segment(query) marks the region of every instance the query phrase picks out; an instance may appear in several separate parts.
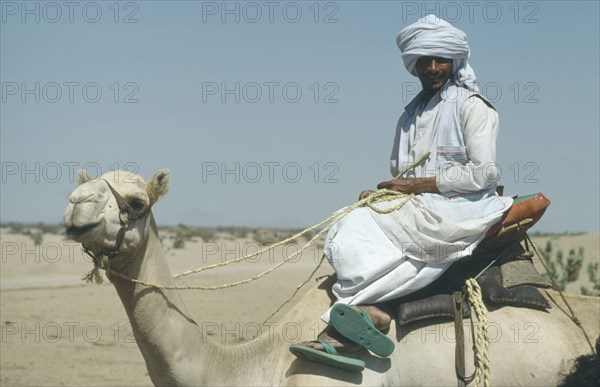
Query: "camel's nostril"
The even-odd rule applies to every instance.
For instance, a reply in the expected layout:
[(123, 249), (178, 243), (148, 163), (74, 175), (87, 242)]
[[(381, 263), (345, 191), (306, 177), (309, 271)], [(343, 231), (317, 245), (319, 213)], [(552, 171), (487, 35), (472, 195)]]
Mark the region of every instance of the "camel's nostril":
[(69, 200), (71, 203), (76, 204), (84, 202), (88, 200), (94, 196), (94, 193), (89, 192), (84, 194), (82, 193), (78, 193), (74, 192), (74, 193), (70, 195)]

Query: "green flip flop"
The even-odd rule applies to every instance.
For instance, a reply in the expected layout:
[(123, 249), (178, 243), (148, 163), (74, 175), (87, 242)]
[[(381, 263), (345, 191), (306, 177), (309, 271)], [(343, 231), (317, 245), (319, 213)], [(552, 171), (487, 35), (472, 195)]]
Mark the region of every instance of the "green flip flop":
[(377, 355), (383, 357), (388, 357), (394, 351), (395, 345), (388, 337), (376, 329), (372, 321), (366, 313), (361, 309), (360, 313), (350, 306), (343, 304), (337, 304), (333, 306), (330, 315), (330, 324), (342, 335), (352, 341), (366, 348)]
[(357, 359), (346, 357), (341, 355), (328, 343), (323, 340), (315, 340), (311, 342), (321, 343), (324, 347), (326, 352), (301, 344), (292, 344), (289, 348), (290, 352), (299, 358), (328, 365), (348, 371), (359, 372), (363, 371), (365, 367), (364, 361)]

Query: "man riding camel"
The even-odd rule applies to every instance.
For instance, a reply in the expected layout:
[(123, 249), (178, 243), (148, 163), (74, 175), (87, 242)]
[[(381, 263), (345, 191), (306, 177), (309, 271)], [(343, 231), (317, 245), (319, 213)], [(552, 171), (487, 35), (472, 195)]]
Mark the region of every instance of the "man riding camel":
[[(388, 357), (394, 349), (394, 343), (382, 333), (391, 325), (391, 316), (376, 305), (410, 294), (432, 283), (454, 262), (471, 254), (490, 229), (512, 205), (512, 199), (496, 195), (496, 183), (500, 176), (496, 164), (496, 140), (498, 132), (498, 116), (491, 104), (478, 94), (475, 74), (468, 62), (470, 52), (465, 33), (433, 15), (429, 15), (401, 30), (396, 40), (407, 70), (421, 81), (422, 91), (406, 106), (397, 126), (391, 157), (392, 176), (425, 156), (424, 160), (401, 177), (378, 184), (377, 189), (388, 189), (415, 195), (399, 208), (388, 214), (381, 214), (366, 207), (357, 208), (332, 227), (327, 237), (324, 251), (338, 278), (331, 290), (338, 300), (321, 318), (330, 324), (317, 340), (290, 346), (290, 351), (299, 357), (358, 372), (364, 368), (363, 360), (342, 356), (338, 352), (353, 352), (363, 346), (379, 356)], [(381, 204), (391, 209), (406, 198)], [(363, 199), (374, 191), (363, 191), (358, 198)]]

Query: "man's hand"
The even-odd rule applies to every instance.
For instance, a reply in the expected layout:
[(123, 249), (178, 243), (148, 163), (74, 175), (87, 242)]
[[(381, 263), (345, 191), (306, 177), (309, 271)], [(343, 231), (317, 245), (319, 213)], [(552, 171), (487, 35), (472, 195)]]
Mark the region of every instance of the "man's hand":
[(379, 189), (388, 189), (401, 192), (407, 194), (434, 193), (439, 193), (436, 183), (436, 177), (430, 177), (428, 178), (403, 178), (382, 182), (376, 187)]
[(371, 194), (375, 192), (376, 191), (370, 190), (365, 190), (361, 192), (358, 199), (360, 200), (364, 199), (370, 195)]

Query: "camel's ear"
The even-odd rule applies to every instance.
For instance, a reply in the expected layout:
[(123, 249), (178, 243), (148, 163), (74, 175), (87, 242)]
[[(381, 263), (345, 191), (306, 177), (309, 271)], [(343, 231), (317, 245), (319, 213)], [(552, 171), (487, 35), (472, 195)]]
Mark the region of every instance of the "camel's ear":
[(77, 171), (77, 180), (79, 185), (83, 184), (92, 180), (92, 177), (88, 174), (86, 170), (82, 169)]
[(147, 188), (147, 192), (150, 202), (153, 204), (159, 200), (163, 196), (167, 193), (170, 180), (170, 171), (167, 169), (162, 169), (156, 173), (148, 183)]

